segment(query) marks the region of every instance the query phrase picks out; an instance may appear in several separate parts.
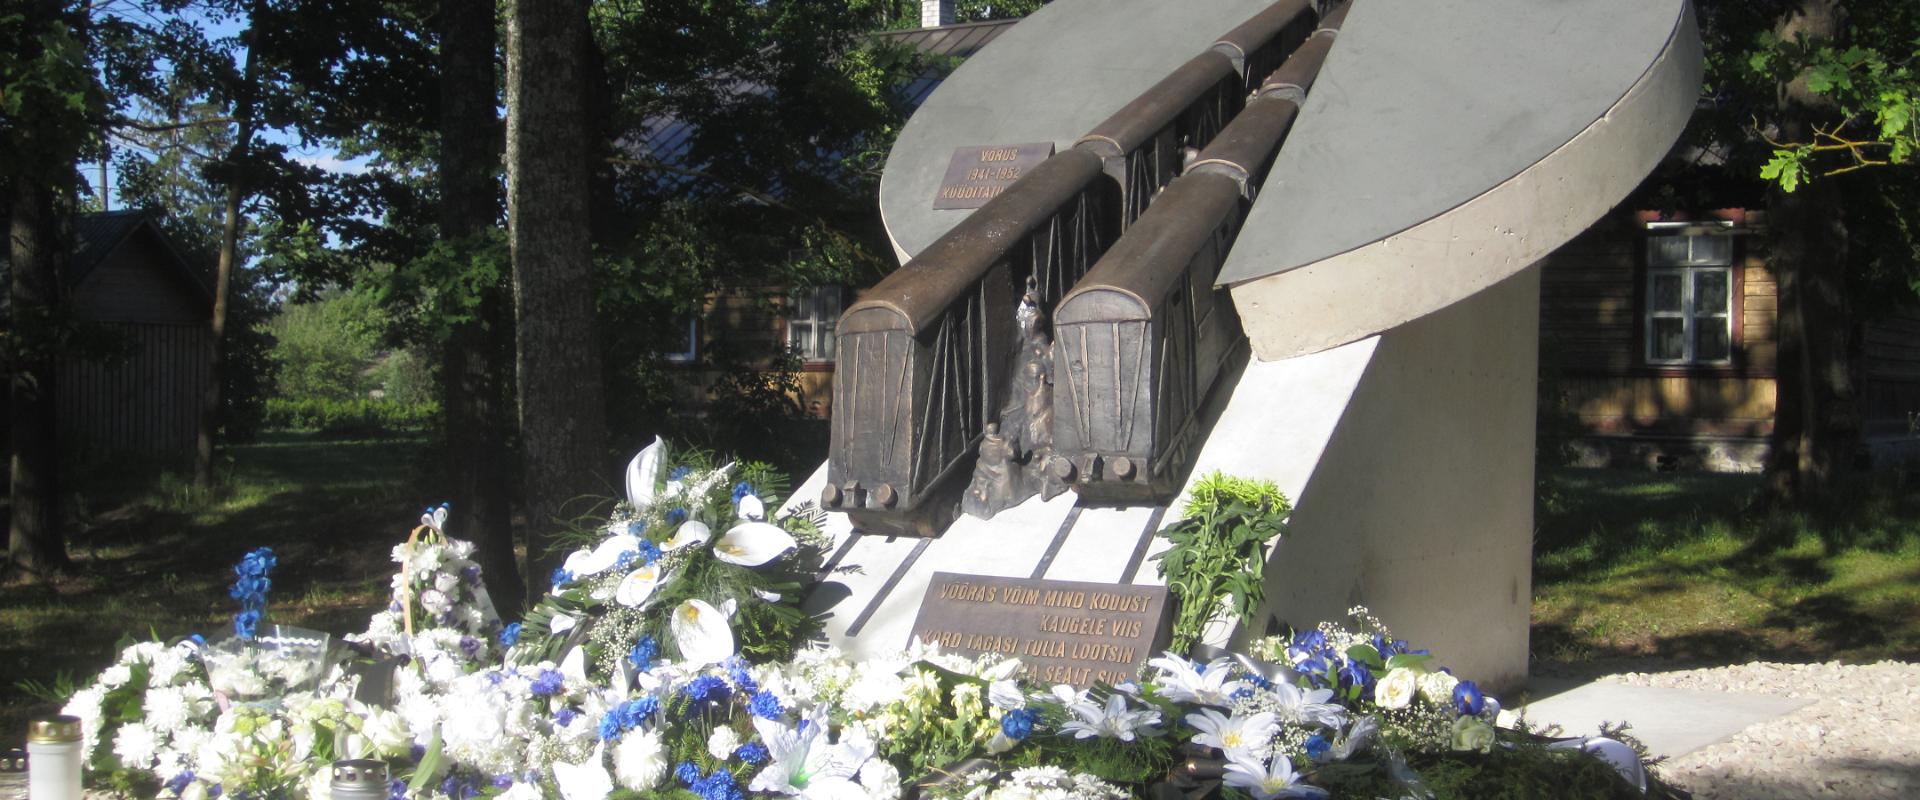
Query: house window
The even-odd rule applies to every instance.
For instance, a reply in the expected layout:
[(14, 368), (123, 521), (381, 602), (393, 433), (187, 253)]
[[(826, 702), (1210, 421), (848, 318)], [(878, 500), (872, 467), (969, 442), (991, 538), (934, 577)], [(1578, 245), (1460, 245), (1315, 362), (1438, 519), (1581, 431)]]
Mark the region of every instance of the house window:
[(1645, 328), (1645, 355), (1647, 363), (1661, 366), (1728, 365), (1732, 360), (1733, 305), (1732, 238), (1707, 226), (1650, 225), (1648, 241)]
[(798, 290), (790, 298), (787, 340), (790, 348), (799, 353), (804, 361), (812, 363), (830, 363), (835, 359), (835, 329), (842, 310), (842, 289), (837, 286), (824, 286), (817, 288)]
[(688, 316), (681, 327), (682, 337), (677, 345), (678, 349), (664, 354), (667, 361), (678, 363), (690, 363), (698, 360), (698, 318), (693, 316)]

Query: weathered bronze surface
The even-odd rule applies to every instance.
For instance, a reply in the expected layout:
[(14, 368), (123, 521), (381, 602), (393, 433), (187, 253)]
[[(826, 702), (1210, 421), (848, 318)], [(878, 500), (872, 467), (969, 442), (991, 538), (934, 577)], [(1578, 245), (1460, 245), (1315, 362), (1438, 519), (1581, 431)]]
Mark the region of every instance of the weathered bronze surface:
[(1312, 0), (1281, 0), (1221, 37), (1215, 44), (1213, 49), (1229, 57), (1243, 78), (1245, 91), (1252, 94), (1269, 73), (1289, 56), (1315, 28), (1317, 19)]
[(933, 202), (933, 209), (964, 209), (981, 207), (1054, 153), (1052, 141), (1017, 145), (961, 147), (955, 150)]
[(1048, 500), (1065, 490), (1065, 482), (1045, 469), (1053, 454), (1054, 387), (1052, 333), (1035, 280), (1030, 279), (1015, 316), (1020, 339), (1009, 380), (1009, 398), (994, 422), (989, 422), (978, 449), (972, 481), (962, 499), (962, 512), (985, 519), (1038, 493)]
[(1169, 640), (1171, 612), (1165, 587), (1008, 578), (935, 572), (912, 628), (914, 638), (940, 644), (943, 650), (973, 656), (993, 652), (1025, 661), (1030, 678), (1046, 685), (1066, 683), (1080, 688), (1135, 679), (1147, 660), (1157, 654)]

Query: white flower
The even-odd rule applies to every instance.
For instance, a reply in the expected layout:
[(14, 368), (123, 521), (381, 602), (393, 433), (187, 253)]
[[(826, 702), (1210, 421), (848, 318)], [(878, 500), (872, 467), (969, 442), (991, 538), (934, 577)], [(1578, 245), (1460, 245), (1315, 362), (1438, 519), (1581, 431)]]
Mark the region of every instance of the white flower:
[(158, 687), (173, 685), (183, 676), (187, 665), (187, 650), (175, 647), (155, 656), (150, 666), (150, 685)]
[(1420, 675), (1418, 679), (1418, 689), (1420, 697), (1433, 705), (1451, 706), (1453, 692), (1459, 681), (1455, 676), (1444, 672), (1433, 672)]
[(825, 705), (815, 705), (802, 725), (791, 728), (780, 723), (755, 717), (753, 723), (769, 753), (769, 762), (752, 780), (748, 788), (755, 792), (773, 792), (816, 800), (865, 795), (850, 781), (872, 755), (874, 747), (861, 727), (853, 726), (843, 731), (840, 743), (827, 742), (828, 710)]
[(614, 567), (626, 554), (639, 552), (641, 540), (630, 534), (620, 534), (607, 538), (590, 551), (582, 550), (571, 553), (563, 564), (563, 568), (576, 579), (598, 574)]
[(569, 631), (577, 625), (577, 620), (572, 616), (561, 613), (554, 613), (550, 619), (549, 624), (549, 633), (558, 636)]
[(1200, 731), (1191, 741), (1210, 747), (1221, 749), (1229, 759), (1242, 758), (1256, 758), (1267, 751), (1269, 743), (1280, 727), (1273, 713), (1262, 712), (1247, 716), (1228, 717), (1210, 708), (1201, 708), (1198, 712), (1184, 717), (1187, 724)]
[(725, 761), (731, 757), (735, 749), (742, 743), (738, 734), (730, 725), (722, 725), (713, 731), (707, 742), (707, 753), (716, 760)]
[(100, 675), (98, 681), (102, 685), (109, 689), (117, 688), (127, 683), (131, 678), (131, 668), (125, 664), (116, 664), (104, 670)]
[(1329, 702), (1334, 692), (1329, 688), (1305, 690), (1288, 683), (1274, 683), (1270, 691), (1273, 709), (1279, 722), (1300, 725), (1315, 724), (1338, 728), (1345, 721), (1345, 707)]
[(704, 543), (711, 538), (711, 530), (708, 525), (698, 520), (688, 520), (682, 524), (668, 541), (660, 545), (661, 549), (665, 552), (672, 552), (692, 545)]
[(1104, 708), (1089, 701), (1074, 703), (1067, 708), (1077, 719), (1066, 721), (1061, 727), (1061, 732), (1072, 732), (1077, 740), (1099, 736), (1116, 738), (1122, 741), (1133, 741), (1137, 730), (1159, 723), (1160, 719), (1158, 710), (1128, 711), (1124, 695), (1116, 692), (1108, 696)]
[(1231, 760), (1227, 766), (1224, 778), (1225, 785), (1246, 791), (1257, 800), (1271, 800), (1278, 798), (1326, 797), (1327, 793), (1322, 789), (1298, 783), (1300, 776), (1295, 772), (1289, 759), (1283, 754), (1277, 754), (1264, 766), (1256, 759)]
[(744, 494), (737, 503), (737, 515), (740, 519), (752, 521), (764, 521), (766, 517), (764, 502), (754, 494)]
[(692, 599), (683, 602), (673, 611), (670, 627), (683, 658), (689, 665), (702, 666), (722, 661), (734, 653), (734, 639), (725, 615), (704, 600)]
[(1378, 730), (1378, 723), (1372, 716), (1358, 718), (1343, 736), (1338, 737), (1331, 747), (1315, 759), (1322, 763), (1348, 760), (1361, 751), (1365, 750)]
[(988, 698), (994, 707), (1006, 710), (1020, 709), (1025, 707), (1027, 700), (1017, 681), (1010, 679), (993, 680), (988, 689)]
[(1402, 667), (1392, 670), (1376, 683), (1374, 694), (1375, 703), (1383, 708), (1394, 709), (1405, 708), (1411, 703), (1418, 690), (1418, 674), (1410, 669)]
[(634, 608), (643, 607), (664, 579), (665, 575), (658, 564), (640, 567), (627, 575), (620, 583), (614, 594), (614, 599), (621, 605)]
[(1495, 729), (1485, 721), (1477, 717), (1463, 715), (1456, 719), (1452, 727), (1452, 749), (1459, 751), (1470, 751), (1488, 752), (1495, 740)]
[(420, 518), (421, 525), (432, 529), (438, 532), (443, 532), (444, 525), (448, 517), (449, 508), (444, 504), (440, 506), (428, 509)]
[(889, 763), (883, 759), (873, 758), (860, 768), (858, 775), (859, 782), (871, 800), (899, 800), (902, 794), (901, 777), (898, 771)]
[(435, 589), (428, 589), (420, 594), (421, 607), (429, 613), (437, 616), (445, 614), (452, 610), (453, 600), (445, 592)]
[(114, 739), (113, 752), (120, 757), (122, 764), (130, 768), (143, 769), (148, 767), (154, 759), (160, 747), (159, 737), (153, 729), (139, 722), (130, 722), (121, 727)]
[(745, 522), (730, 529), (714, 544), (713, 552), (720, 561), (747, 567), (759, 567), (778, 558), (785, 552), (798, 545), (790, 534), (774, 525), (763, 522)]
[(614, 750), (614, 770), (621, 786), (634, 791), (646, 791), (658, 785), (666, 774), (668, 767), (665, 749), (657, 731), (631, 731), (624, 735)]
[(626, 487), (629, 503), (638, 510), (652, 503), (657, 494), (656, 490), (667, 455), (667, 446), (663, 438), (656, 436), (655, 440), (636, 454), (627, 467), (626, 476)]
[(395, 757), (408, 753), (413, 743), (413, 739), (404, 719), (400, 714), (379, 706), (369, 707), (361, 729), (361, 734), (374, 754), (383, 758)]
[(186, 726), (195, 714), (195, 706), (190, 702), (184, 687), (163, 687), (149, 690), (144, 698), (143, 709), (145, 721), (160, 730), (174, 730)]
[(1228, 680), (1231, 674), (1231, 660), (1223, 657), (1197, 669), (1192, 662), (1168, 651), (1164, 656), (1150, 660), (1148, 664), (1161, 670), (1158, 692), (1161, 696), (1178, 703), (1195, 703), (1223, 707), (1230, 705), (1234, 693), (1247, 686), (1244, 681)]
[(559, 785), (564, 800), (602, 800), (612, 793), (614, 786), (613, 781), (603, 765), (604, 747), (603, 741), (583, 763), (575, 764), (557, 760), (552, 763), (552, 769), (555, 780)]

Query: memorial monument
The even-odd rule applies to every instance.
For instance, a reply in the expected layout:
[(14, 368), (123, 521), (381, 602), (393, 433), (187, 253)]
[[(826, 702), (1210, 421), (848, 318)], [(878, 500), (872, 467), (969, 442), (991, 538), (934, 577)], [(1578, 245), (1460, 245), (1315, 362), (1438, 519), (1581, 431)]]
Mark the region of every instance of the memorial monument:
[(1289, 531), (1267, 556), (1265, 604), (1251, 631), (1217, 626), (1209, 645), (1340, 615), (1360, 603), (1493, 686), (1519, 683), (1527, 666), (1538, 275), (1529, 265), (1597, 219), (1662, 159), (1689, 116), (1699, 85), (1699, 41), (1686, 0), (1360, 0), (1322, 5), (1302, 0), (1056, 0), (957, 69), (902, 131), (881, 182), (881, 211), (903, 265), (842, 316), (831, 460), (797, 491), (828, 510), (837, 545), (808, 608), (826, 614), (829, 637), (857, 653), (897, 650), (915, 633), (967, 650), (1016, 652), (1069, 683), (1084, 683), (1146, 660), (1168, 599), (1148, 561), (1193, 477), (1212, 471), (1272, 480), (1297, 502)]

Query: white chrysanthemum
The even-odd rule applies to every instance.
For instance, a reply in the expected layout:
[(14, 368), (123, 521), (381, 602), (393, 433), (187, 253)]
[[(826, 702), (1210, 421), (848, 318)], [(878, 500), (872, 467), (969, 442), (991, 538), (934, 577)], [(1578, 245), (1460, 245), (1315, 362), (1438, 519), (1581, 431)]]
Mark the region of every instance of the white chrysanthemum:
[(1433, 672), (1420, 675), (1418, 681), (1419, 695), (1429, 703), (1438, 705), (1447, 706), (1451, 704), (1454, 690), (1460, 681), (1451, 674), (1442, 672)]
[(902, 794), (900, 774), (891, 764), (881, 758), (872, 758), (860, 768), (857, 778), (870, 800), (899, 800)]
[(155, 757), (160, 745), (159, 738), (153, 729), (140, 722), (131, 722), (121, 726), (114, 739), (113, 751), (120, 759), (122, 764), (129, 767), (143, 769), (149, 766)]
[(171, 686), (184, 677), (185, 669), (188, 662), (184, 652), (176, 648), (171, 648), (155, 655), (150, 664), (150, 686)]
[(429, 589), (421, 593), (419, 600), (422, 608), (431, 614), (440, 615), (448, 613), (451, 609), (453, 604), (452, 599), (447, 593), (436, 589)]
[(1404, 667), (1389, 671), (1387, 675), (1376, 683), (1374, 694), (1375, 703), (1383, 708), (1398, 709), (1407, 707), (1412, 701), (1418, 690), (1418, 674), (1412, 670)]
[(194, 713), (194, 709), (183, 689), (179, 687), (163, 687), (149, 690), (146, 694), (143, 706), (145, 721), (158, 729), (170, 731), (185, 726)]
[(877, 662), (862, 662), (854, 668), (854, 674), (842, 699), (842, 708), (853, 713), (866, 713), (888, 704), (901, 697), (906, 688), (906, 681), (897, 671)]
[(645, 791), (656, 787), (668, 772), (667, 756), (657, 731), (633, 731), (623, 736), (614, 753), (614, 772), (619, 784), (633, 791)]
[(116, 664), (107, 668), (100, 674), (98, 682), (109, 689), (117, 688), (126, 684), (131, 678), (131, 668), (125, 664)]
[(442, 571), (434, 575), (434, 589), (444, 593), (452, 593), (459, 586), (460, 580), (459, 575), (453, 572)]
[(707, 742), (707, 753), (716, 760), (723, 761), (731, 758), (734, 750), (740, 746), (741, 740), (738, 734), (731, 726), (723, 725), (713, 731)]

